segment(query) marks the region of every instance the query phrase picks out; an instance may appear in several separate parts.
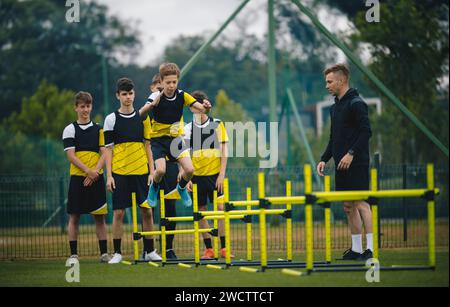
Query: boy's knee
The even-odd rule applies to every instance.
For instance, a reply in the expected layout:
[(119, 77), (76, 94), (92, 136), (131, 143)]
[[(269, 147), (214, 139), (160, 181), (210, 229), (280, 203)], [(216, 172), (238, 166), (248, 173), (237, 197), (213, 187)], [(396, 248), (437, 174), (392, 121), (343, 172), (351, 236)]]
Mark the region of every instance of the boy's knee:
[(78, 224), (80, 220), (80, 216), (79, 215), (71, 214), (69, 217), (69, 223), (76, 224)]
[(143, 208), (141, 209), (142, 217), (145, 219), (152, 219), (153, 215), (152, 214), (152, 209), (147, 208)]
[(95, 222), (97, 225), (101, 225), (105, 224), (105, 215), (93, 215)]
[(123, 219), (125, 215), (125, 210), (121, 209), (119, 210), (114, 210), (114, 219), (119, 220), (123, 220)]
[(155, 175), (159, 177), (163, 177), (164, 176), (166, 172), (166, 168), (164, 167), (159, 167), (161, 168), (157, 168), (155, 171)]
[(343, 207), (344, 212), (347, 214), (351, 214), (355, 208), (354, 207), (353, 203), (349, 202), (344, 202)]
[(364, 202), (358, 202), (356, 205), (359, 211), (360, 210), (365, 211), (369, 211), (370, 213), (371, 208), (370, 210), (370, 205), (368, 203)]

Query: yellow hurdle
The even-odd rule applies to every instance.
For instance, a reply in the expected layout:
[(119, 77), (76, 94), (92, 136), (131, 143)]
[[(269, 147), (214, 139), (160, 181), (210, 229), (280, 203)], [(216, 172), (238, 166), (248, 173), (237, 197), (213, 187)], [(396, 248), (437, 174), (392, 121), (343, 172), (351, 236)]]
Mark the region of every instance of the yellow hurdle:
[[(214, 240), (214, 254), (216, 259), (218, 259), (219, 255), (219, 240), (218, 235), (213, 238)], [(214, 190), (213, 193), (213, 209), (214, 211), (218, 211), (218, 194), (217, 190)], [(214, 219), (214, 228), (217, 229), (218, 229), (218, 224), (219, 224), (217, 219)], [(210, 217), (205, 217), (205, 219), (208, 218)]]
[[(371, 191), (348, 191), (326, 192), (315, 192), (314, 194), (318, 199), (318, 203), (338, 201), (349, 201), (366, 200), (370, 197), (381, 198), (388, 198), (411, 197), (421, 197), (430, 189), (406, 189), (400, 190), (395, 190)], [(434, 193), (439, 194), (439, 189), (433, 188)]]
[[(224, 222), (225, 232), (225, 236), (226, 260), (226, 266), (228, 269), (231, 265), (231, 250), (230, 229), (230, 212), (226, 209), (228, 208), (224, 208), (225, 221)], [(225, 207), (229, 200), (229, 198), (228, 181), (224, 181), (224, 206), (225, 204)]]
[[(325, 240), (325, 259), (327, 263), (331, 263), (332, 259), (331, 250), (331, 209), (329, 204), (328, 204), (325, 209)], [(325, 192), (329, 192), (331, 190), (330, 177), (331, 176), (325, 176), (324, 179), (324, 188)]]
[[(247, 261), (251, 261), (252, 259), (252, 225), (251, 221), (248, 223), (246, 223), (247, 233)], [(248, 187), (246, 190), (247, 201), (250, 201), (252, 192), (251, 188)], [(248, 204), (246, 208), (247, 210), (251, 210), (251, 204)]]
[[(132, 195), (132, 216), (133, 228), (133, 232), (136, 233), (138, 232), (137, 219), (137, 210), (136, 197), (136, 193), (133, 192)], [(139, 259), (139, 248), (138, 239), (134, 237), (133, 239), (134, 259), (136, 263)]]
[(297, 277), (302, 276), (303, 274), (302, 272), (290, 269), (282, 269), (281, 271), (283, 274)]
[[(428, 200), (427, 203), (428, 225), (429, 229), (428, 230), (428, 235), (429, 257), (429, 265), (435, 269), (436, 264), (435, 239), (435, 202), (433, 196), (432, 200)], [(434, 168), (433, 164), (427, 164), (427, 186), (430, 191), (435, 190), (434, 183)]]
[(211, 269), (222, 270), (223, 268), (222, 266), (216, 265), (208, 264), (207, 263), (206, 268)]
[(180, 267), (185, 268), (191, 268), (192, 266), (187, 264), (181, 263), (176, 264)]
[[(167, 260), (166, 253), (166, 228), (165, 226), (161, 226), (161, 244), (162, 266), (164, 266)], [(160, 191), (160, 219), (164, 219), (165, 217), (165, 196), (164, 191), (162, 188)]]
[[(287, 259), (289, 262), (292, 261), (292, 217), (290, 217), (286, 219), (286, 230), (287, 250)], [(287, 181), (286, 184), (286, 196), (289, 197), (293, 194), (292, 193), (291, 181)], [(292, 204), (288, 202), (286, 205), (286, 209), (288, 210), (292, 210)]]
[[(306, 268), (309, 273), (313, 270), (313, 231), (312, 210), (313, 204), (309, 203), (306, 203), (305, 208), (305, 219), (306, 241)], [(312, 174), (311, 165), (307, 164), (304, 166), (305, 194), (307, 195), (312, 193)]]
[[(208, 233), (214, 230), (213, 228), (209, 228), (205, 229), (200, 229), (197, 231), (195, 229), (188, 229), (170, 230), (166, 230), (165, 232), (166, 236), (168, 235), (187, 234), (194, 234), (197, 232), (200, 234), (201, 233)], [(136, 232), (142, 236), (152, 236), (161, 235), (161, 231), (145, 231), (141, 232)]]
[[(196, 220), (194, 220), (194, 254), (195, 252), (194, 258), (196, 266), (200, 265), (200, 256), (199, 235), (199, 222)], [(198, 212), (198, 201), (197, 188), (197, 184), (193, 184), (193, 212), (195, 216)]]
[(230, 201), (230, 204), (234, 205), (236, 207), (241, 207), (246, 206), (249, 211), (253, 205), (253, 207), (259, 206), (259, 201), (257, 200), (253, 200), (249, 199), (251, 200), (239, 201)]
[(241, 267), (240, 266), (239, 271), (244, 272), (251, 273), (255, 273), (259, 272), (259, 270), (254, 268), (245, 267)]
[[(376, 203), (371, 205), (372, 213), (372, 226), (373, 248), (373, 256), (375, 259), (379, 259), (379, 248), (378, 244), (379, 240), (378, 235), (379, 231), (378, 218), (378, 204)], [(378, 189), (378, 178), (377, 169), (373, 168), (372, 170), (371, 168), (371, 190), (373, 191), (377, 191)]]
[[(266, 221), (266, 209), (260, 206), (259, 212), (260, 212), (259, 216), (260, 222), (259, 220), (260, 226), (260, 243), (261, 263), (261, 270), (264, 271), (267, 266), (267, 254)], [(265, 173), (261, 172), (258, 175), (258, 197), (261, 201), (265, 196), (265, 181), (264, 174)]]

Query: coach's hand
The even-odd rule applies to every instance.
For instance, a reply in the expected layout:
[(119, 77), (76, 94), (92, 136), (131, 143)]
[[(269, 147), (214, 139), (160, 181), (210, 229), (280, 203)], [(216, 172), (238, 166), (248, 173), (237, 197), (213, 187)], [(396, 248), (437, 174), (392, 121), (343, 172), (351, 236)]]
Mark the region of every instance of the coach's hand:
[(107, 178), (107, 189), (109, 192), (113, 192), (115, 189), (116, 188), (114, 178), (112, 176)]
[(323, 173), (326, 163), (324, 161), (320, 161), (317, 166), (316, 169), (318, 174), (323, 177), (324, 175), (324, 173)]
[(347, 153), (341, 160), (338, 165), (337, 170), (348, 170), (353, 160), (353, 156)]

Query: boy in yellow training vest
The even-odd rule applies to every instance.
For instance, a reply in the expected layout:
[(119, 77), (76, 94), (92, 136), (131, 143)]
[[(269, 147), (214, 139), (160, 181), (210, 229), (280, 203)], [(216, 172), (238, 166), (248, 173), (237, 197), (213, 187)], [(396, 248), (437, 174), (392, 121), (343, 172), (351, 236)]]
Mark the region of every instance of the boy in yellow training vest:
[(90, 116), (92, 109), (92, 96), (86, 92), (78, 92), (75, 97), (75, 110), (77, 114), (77, 121), (70, 124), (64, 129), (62, 137), (65, 151), (70, 162), (70, 182), (68, 194), (67, 212), (69, 215), (68, 232), (71, 254), (70, 258), (78, 259), (77, 248), (77, 240), (79, 229), (80, 214), (91, 214), (95, 219), (97, 237), (99, 241), (100, 255), (100, 262), (107, 262), (111, 259), (107, 253), (107, 233), (105, 221), (105, 217), (107, 210), (105, 186), (103, 177), (104, 157), (105, 150), (104, 145), (104, 136), (102, 127), (91, 121)]
[(178, 89), (178, 82), (180, 75), (180, 71), (177, 65), (173, 63), (165, 63), (160, 66), (160, 75), (163, 91), (161, 92), (156, 92), (151, 95), (147, 104), (143, 109), (147, 111), (151, 109), (153, 114), (151, 140), (151, 148), (156, 167), (152, 182), (149, 189), (148, 200), (149, 205), (154, 207), (156, 204), (161, 181), (166, 172), (166, 156), (177, 161), (183, 170), (183, 174), (177, 186), (177, 189), (185, 206), (189, 207), (193, 204), (191, 198), (186, 188), (187, 183), (191, 180), (194, 172), (194, 168), (190, 157), (189, 150), (186, 146), (182, 137), (184, 133), (183, 120), (183, 107), (190, 107), (192, 112), (208, 113), (211, 107), (208, 102), (202, 103), (197, 102), (190, 94)]

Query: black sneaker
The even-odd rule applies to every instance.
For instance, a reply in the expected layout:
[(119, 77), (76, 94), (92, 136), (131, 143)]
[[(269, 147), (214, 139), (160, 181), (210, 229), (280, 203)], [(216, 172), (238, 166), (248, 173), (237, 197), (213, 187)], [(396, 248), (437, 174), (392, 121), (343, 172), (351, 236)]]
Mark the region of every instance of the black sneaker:
[(362, 260), (367, 260), (371, 258), (373, 258), (373, 253), (370, 249), (366, 249), (361, 255)]
[(177, 257), (173, 249), (168, 249), (170, 250), (166, 250), (166, 258), (169, 259), (173, 259), (173, 260), (177, 259)]
[(355, 252), (351, 249), (348, 249), (343, 253), (342, 260), (361, 260), (362, 254)]

